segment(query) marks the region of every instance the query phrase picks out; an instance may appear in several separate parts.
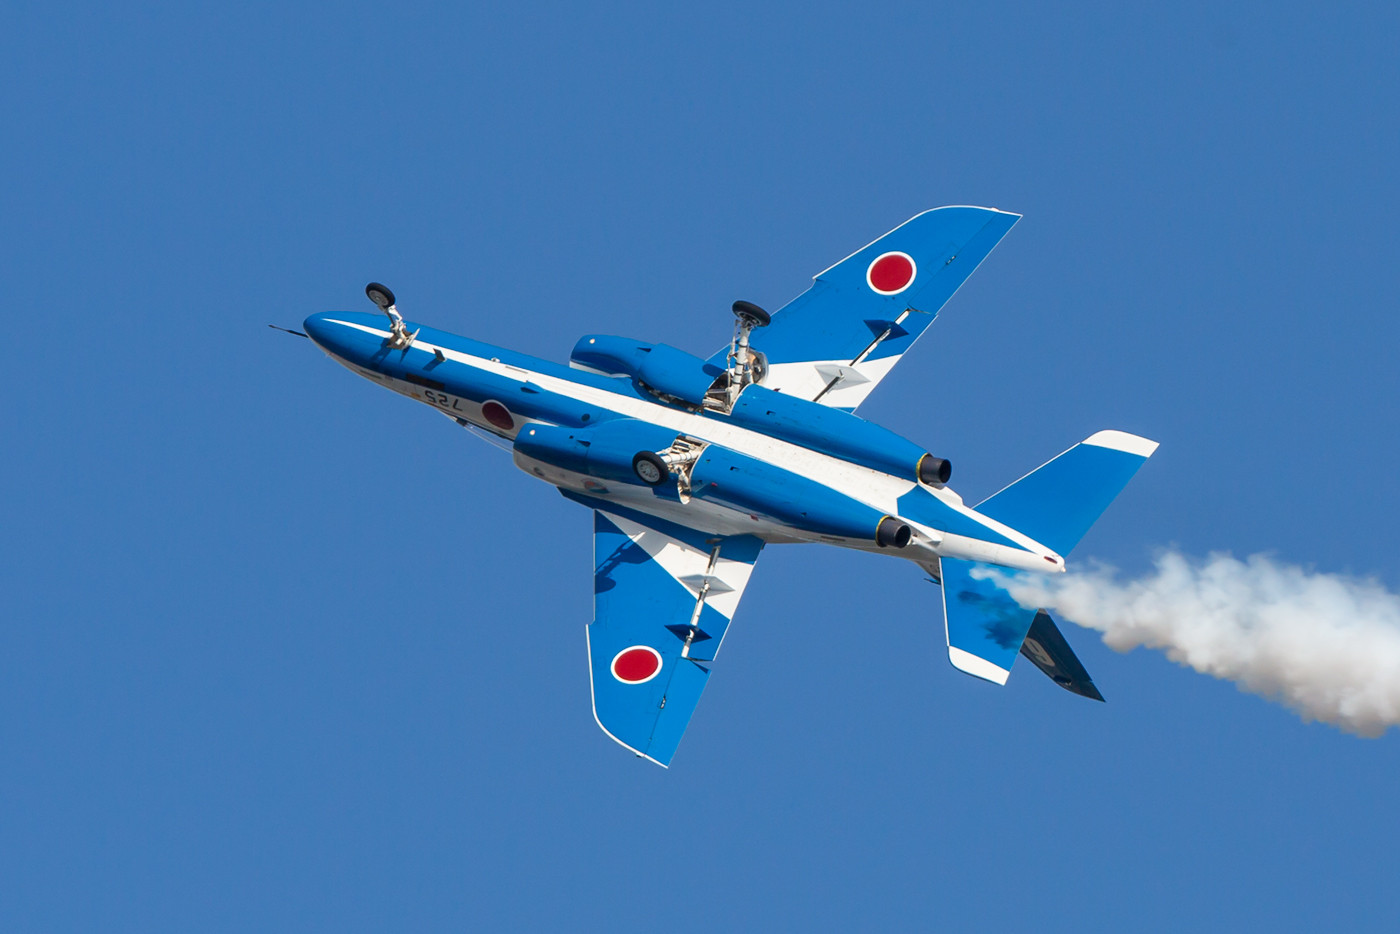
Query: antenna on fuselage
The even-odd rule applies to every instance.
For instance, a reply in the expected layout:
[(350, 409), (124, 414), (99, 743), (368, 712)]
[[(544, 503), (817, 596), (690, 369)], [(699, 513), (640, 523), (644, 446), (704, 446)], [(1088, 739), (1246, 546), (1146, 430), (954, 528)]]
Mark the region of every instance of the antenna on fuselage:
[(367, 297), (389, 317), (391, 325), (388, 345), (395, 349), (404, 350), (411, 346), (421, 329), (415, 331), (411, 334), (407, 333), (406, 324), (396, 308), (394, 295), (388, 287), (376, 282), (370, 282), (365, 289)]
[[(750, 333), (754, 328), (765, 327), (771, 322), (771, 316), (761, 307), (751, 302), (740, 300), (733, 303), (732, 310), (736, 318), (734, 335), (731, 345), (729, 375), (729, 401), (731, 405), (741, 390), (746, 386), (762, 378), (762, 355), (750, 349)], [(755, 369), (760, 369), (758, 375), (753, 374)]]

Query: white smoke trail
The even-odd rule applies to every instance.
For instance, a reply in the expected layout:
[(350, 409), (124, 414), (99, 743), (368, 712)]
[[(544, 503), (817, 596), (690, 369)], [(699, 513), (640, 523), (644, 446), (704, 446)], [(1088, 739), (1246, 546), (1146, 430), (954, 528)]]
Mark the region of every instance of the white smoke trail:
[(1218, 553), (1199, 563), (1171, 551), (1157, 558), (1155, 571), (1137, 580), (1118, 582), (1115, 569), (1101, 566), (1086, 572), (1042, 577), (989, 572), (1023, 607), (1045, 607), (1074, 622), (1103, 632), (1104, 643), (1123, 653), (1139, 646), (1163, 649), (1172, 660), (1289, 706), (1306, 721), (1319, 720), (1360, 736), (1376, 737), (1400, 722), (1400, 598), (1376, 581), (1310, 572), (1257, 554), (1243, 561)]

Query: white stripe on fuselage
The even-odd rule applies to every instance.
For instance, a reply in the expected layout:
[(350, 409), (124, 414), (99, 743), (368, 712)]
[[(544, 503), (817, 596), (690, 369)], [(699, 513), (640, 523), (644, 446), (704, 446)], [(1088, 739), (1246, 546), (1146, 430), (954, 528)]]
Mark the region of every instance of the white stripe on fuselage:
[[(721, 420), (708, 418), (638, 398), (462, 352), (417, 338), (410, 349), (433, 355), (436, 350), (448, 359), (482, 371), (523, 383), (529, 382), (547, 391), (720, 445), (816, 481), (889, 515), (898, 516), (898, 499), (920, 484)], [(926, 488), (947, 506), (1038, 556), (1053, 555), (1052, 551), (1021, 533), (963, 505), (952, 492)], [(331, 322), (383, 338), (389, 337), (389, 331), (331, 318)], [(943, 531), (900, 517), (935, 542), (944, 539)], [(1044, 570), (1063, 570), (1063, 562), (1057, 561), (1055, 567)]]

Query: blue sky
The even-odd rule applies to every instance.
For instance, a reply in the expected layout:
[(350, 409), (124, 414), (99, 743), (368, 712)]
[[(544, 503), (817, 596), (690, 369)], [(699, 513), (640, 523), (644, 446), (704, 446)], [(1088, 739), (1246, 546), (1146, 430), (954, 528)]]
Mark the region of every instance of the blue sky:
[(1100, 427), (1157, 438), (1163, 447), (1075, 553), (1137, 572), (1162, 548), (1256, 554), (1400, 586), (1395, 284), (1400, 14), (1381, 5), (1262, 4), (882, 6), (735, 4), (683, 11), (637, 6), (394, 4), (93, 5), (14, 3), (2, 15), (0, 257), (9, 314), (0, 549), (0, 927), (12, 931), (535, 929), (1394, 930), (1399, 736), (1361, 741), (1141, 650), (1122, 656), (1070, 625), (1064, 629), (1109, 702), (1073, 698), (1025, 665), (1001, 689), (961, 676), (945, 663), (938, 591), (901, 563), (804, 545), (765, 552), (688, 735), (669, 773), (634, 759), (601, 735), (589, 714), (583, 627), (591, 617), (591, 517), (438, 416), (354, 379), (305, 344), (266, 329), (329, 308), (367, 309), (365, 281), (389, 282), (409, 318), (559, 360), (583, 332), (619, 333), (707, 352), (727, 340), (734, 298), (777, 308), (829, 264), (925, 207), (971, 202), (1026, 215), (861, 412), (956, 462), (955, 487), (973, 502)]

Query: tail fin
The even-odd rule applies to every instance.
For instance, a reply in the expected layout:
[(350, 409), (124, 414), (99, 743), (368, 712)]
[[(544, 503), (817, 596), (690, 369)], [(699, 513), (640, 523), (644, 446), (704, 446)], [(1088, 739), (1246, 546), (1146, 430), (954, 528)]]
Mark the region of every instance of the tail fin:
[(1019, 531), (1066, 557), (1158, 446), (1156, 442), (1120, 431), (1107, 430), (1098, 432), (992, 496), (976, 507), (978, 511)]
[[(1118, 431), (1100, 431), (981, 503), (976, 509), (1066, 556), (1158, 446), (1156, 442)], [(1039, 613), (1023, 607), (997, 582), (996, 573), (1010, 573), (979, 562), (942, 558), (940, 565), (950, 663), (962, 671), (1003, 685)], [(1071, 684), (1083, 680), (1088, 686), (1075, 692), (1093, 697), (1098, 693), (1075, 659), (1076, 671), (1069, 671), (1067, 660), (1047, 651), (1050, 662), (1061, 661)], [(1056, 678), (1035, 655), (1030, 655), (1037, 665)], [(1045, 648), (1044, 639), (1037, 639), (1038, 647)], [(1040, 635), (1049, 636), (1043, 624)], [(1046, 615), (1049, 630), (1055, 629)]]
[(1029, 632), (1021, 647), (1021, 653), (1057, 684), (1073, 693), (1101, 702), (1105, 699), (1047, 612), (1042, 609), (1036, 615)]

